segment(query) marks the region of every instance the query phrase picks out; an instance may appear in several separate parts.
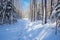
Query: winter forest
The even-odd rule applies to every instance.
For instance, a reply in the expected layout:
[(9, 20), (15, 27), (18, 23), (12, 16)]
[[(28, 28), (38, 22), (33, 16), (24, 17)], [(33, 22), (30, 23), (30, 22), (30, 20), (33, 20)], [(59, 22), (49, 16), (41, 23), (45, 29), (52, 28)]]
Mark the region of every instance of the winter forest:
[(60, 40), (60, 0), (0, 0), (0, 40)]

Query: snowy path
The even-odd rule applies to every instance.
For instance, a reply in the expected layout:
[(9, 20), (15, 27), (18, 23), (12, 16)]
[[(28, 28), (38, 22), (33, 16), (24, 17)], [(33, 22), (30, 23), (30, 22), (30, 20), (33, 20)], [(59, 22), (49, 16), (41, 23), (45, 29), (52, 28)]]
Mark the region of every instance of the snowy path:
[[(58, 32), (56, 36), (55, 32), (55, 28), (54, 25), (49, 25), (49, 26), (46, 24), (44, 29), (42, 31), (34, 40), (36, 39), (37, 40), (60, 40), (60, 29)], [(51, 26), (52, 26), (52, 27), (51, 28)]]
[(55, 35), (55, 31), (54, 27), (49, 27), (52, 26), (48, 24), (42, 25), (41, 22), (38, 21), (38, 22), (29, 23), (31, 22), (27, 20), (19, 20), (17, 23), (9, 25), (5, 24), (6, 25), (0, 25), (0, 40), (59, 40), (60, 38), (60, 33), (57, 34), (59, 35)]

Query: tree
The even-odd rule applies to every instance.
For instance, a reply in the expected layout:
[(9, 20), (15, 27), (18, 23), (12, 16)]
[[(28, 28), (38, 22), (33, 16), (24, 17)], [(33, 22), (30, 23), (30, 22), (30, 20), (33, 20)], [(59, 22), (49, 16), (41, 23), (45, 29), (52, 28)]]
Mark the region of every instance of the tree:
[(45, 0), (45, 25), (47, 22), (47, 0)]
[(43, 0), (42, 1), (42, 25), (43, 23), (43, 19), (44, 15), (43, 17), (44, 12), (43, 1)]
[(52, 13), (54, 4), (53, 1), (55, 0), (51, 0), (51, 11), (50, 16)]
[(31, 10), (30, 8), (31, 17), (31, 21), (35, 21), (36, 17), (35, 15), (36, 13), (36, 0), (30, 0), (30, 6)]
[(59, 12), (60, 8), (60, 5), (59, 7), (60, 3), (60, 0), (58, 0), (58, 2), (56, 6), (55, 5), (56, 14), (55, 12), (56, 23), (56, 27), (55, 31), (56, 29), (55, 34), (57, 34), (58, 28), (59, 26), (60, 28), (60, 10)]
[(13, 21), (15, 16), (14, 14), (15, 14), (14, 8), (15, 8), (13, 4), (12, 0), (0, 0), (0, 14), (1, 18), (0, 21), (1, 19), (1, 24), (9, 22), (7, 23), (11, 23), (15, 21)]

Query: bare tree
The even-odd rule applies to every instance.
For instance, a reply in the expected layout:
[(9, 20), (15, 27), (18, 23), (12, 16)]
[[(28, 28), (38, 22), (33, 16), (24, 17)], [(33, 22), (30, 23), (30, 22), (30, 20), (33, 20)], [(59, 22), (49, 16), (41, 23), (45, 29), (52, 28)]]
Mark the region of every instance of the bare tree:
[(43, 19), (44, 15), (43, 17), (44, 12), (43, 1), (43, 0), (42, 1), (42, 25), (43, 23)]
[(30, 0), (30, 6), (31, 10), (30, 8), (31, 17), (31, 21), (35, 21), (36, 17), (35, 19), (36, 15), (35, 17), (36, 9), (36, 0)]
[(45, 23), (47, 23), (47, 0), (45, 0)]

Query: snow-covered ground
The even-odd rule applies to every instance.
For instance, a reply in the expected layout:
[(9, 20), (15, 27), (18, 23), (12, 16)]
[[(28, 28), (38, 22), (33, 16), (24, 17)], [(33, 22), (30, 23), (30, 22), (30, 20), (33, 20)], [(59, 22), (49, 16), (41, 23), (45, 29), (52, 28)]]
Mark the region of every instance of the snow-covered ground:
[(14, 24), (9, 24), (11, 25), (8, 24), (0, 25), (0, 40), (60, 40), (60, 32), (59, 30), (56, 36), (55, 31), (55, 23), (48, 23), (43, 25), (42, 26), (41, 21), (30, 22), (29, 19), (24, 19), (26, 18), (18, 20), (18, 22)]

